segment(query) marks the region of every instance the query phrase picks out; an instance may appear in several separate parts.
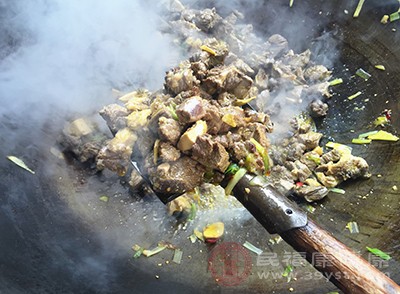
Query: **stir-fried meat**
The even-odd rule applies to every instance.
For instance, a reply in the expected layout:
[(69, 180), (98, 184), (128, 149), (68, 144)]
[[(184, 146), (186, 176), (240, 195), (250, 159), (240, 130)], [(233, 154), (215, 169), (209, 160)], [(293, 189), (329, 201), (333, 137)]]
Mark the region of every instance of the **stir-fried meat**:
[(299, 134), (299, 142), (305, 145), (306, 149), (307, 150), (311, 150), (319, 146), (319, 142), (323, 134), (311, 131), (304, 134)]
[(175, 147), (171, 143), (165, 142), (160, 142), (159, 148), (158, 153), (159, 151), (159, 157), (163, 162), (174, 161), (178, 160), (180, 158), (181, 154), (181, 152)]
[(198, 137), (192, 149), (192, 158), (196, 160), (206, 167), (208, 167), (223, 172), (226, 170), (230, 163), (229, 160), (229, 155), (223, 145), (212, 139), (210, 135), (203, 135)]
[(177, 107), (176, 112), (177, 115), (179, 119), (182, 123), (191, 123), (201, 119), (205, 116), (206, 113), (204, 105), (203, 100), (201, 97), (195, 96), (185, 100)]
[(159, 124), (158, 131), (159, 135), (161, 139), (173, 143), (171, 144), (176, 144), (180, 138), (182, 126), (175, 120), (171, 118), (161, 117), (160, 117), (158, 121), (158, 126)]
[(103, 108), (99, 113), (106, 122), (110, 129), (113, 134), (115, 134), (118, 130), (126, 127), (126, 117), (128, 116), (129, 112), (126, 108), (117, 104), (111, 104), (104, 107)]
[(203, 176), (206, 169), (196, 161), (186, 156), (182, 156), (176, 161), (163, 163), (154, 168), (150, 169), (149, 174), (150, 179), (153, 185), (153, 189), (157, 192), (175, 194), (181, 194), (186, 191), (190, 191), (203, 182)]
[(311, 116), (316, 117), (321, 117), (326, 116), (328, 109), (328, 104), (327, 104), (323, 102), (319, 99), (318, 99), (311, 102), (309, 108), (310, 106), (310, 112)]

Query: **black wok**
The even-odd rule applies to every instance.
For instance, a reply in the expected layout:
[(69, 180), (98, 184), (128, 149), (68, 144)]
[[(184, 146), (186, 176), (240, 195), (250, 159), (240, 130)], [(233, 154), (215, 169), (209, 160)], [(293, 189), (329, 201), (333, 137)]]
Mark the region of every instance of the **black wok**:
[[(207, 269), (207, 260), (210, 249), (199, 243), (191, 244), (183, 233), (173, 236), (170, 230), (163, 232), (161, 228), (167, 224), (163, 205), (155, 199), (132, 198), (116, 177), (107, 173), (100, 176), (69, 164), (50, 152), (50, 146), (54, 145), (61, 122), (58, 116), (50, 117), (45, 125), (33, 123), (28, 134), (24, 129), (28, 126), (18, 124), (18, 117), (4, 115), (0, 120), (1, 137), (0, 226), (0, 293), (149, 293), (161, 291), (165, 293), (209, 292), (286, 293), (292, 287), (296, 293), (325, 293), (336, 290), (333, 285), (318, 277), (315, 270), (309, 265), (296, 269), (299, 273), (296, 281), (288, 282), (280, 277), (260, 279), (257, 272), (264, 271), (282, 273), (283, 267), (257, 267), (254, 254), (252, 275), (243, 283), (234, 287), (224, 287), (217, 284)], [(332, 56), (334, 76), (348, 78), (359, 66), (374, 74), (367, 82), (354, 79), (335, 88), (336, 93), (328, 102), (331, 107), (327, 118), (317, 122), (327, 141), (330, 136), (343, 143), (349, 143), (356, 134), (370, 130), (370, 123), (384, 108), (393, 109), (393, 130), (399, 130), (400, 52), (400, 36), (391, 28), (398, 28), (398, 23), (385, 25), (380, 24), (381, 15), (398, 10), (397, 2), (366, 1), (359, 18), (355, 20), (351, 16), (356, 4), (338, 0), (327, 5), (324, 1), (295, 1), (294, 7), (286, 14), (288, 3), (277, 1), (264, 1), (262, 8), (247, 11), (248, 20), (266, 35), (277, 32), (287, 36), (297, 51), (312, 47), (316, 54), (330, 45), (322, 36), (329, 31), (338, 45), (338, 56)], [(331, 194), (321, 202), (313, 216), (317, 222), (341, 241), (368, 259), (366, 246), (379, 248), (391, 254), (392, 260), (381, 270), (389, 275), (395, 282), (400, 283), (399, 242), (400, 233), (399, 196), (391, 187), (399, 183), (399, 143), (375, 142), (368, 146), (353, 146), (354, 153), (363, 156), (370, 164), (373, 177), (367, 180), (349, 182), (341, 186), (347, 194)], [(224, 240), (242, 243), (246, 240), (280, 256), (293, 251), (285, 242), (273, 246), (267, 241), (271, 238), (262, 227), (248, 216), (244, 216), (244, 220), (227, 223), (227, 233)], [(185, 249), (182, 264), (166, 264), (165, 260), (171, 260), (171, 252), (163, 252), (151, 258), (133, 260), (130, 247), (137, 242), (150, 247), (162, 239), (170, 238)], [(10, 154), (23, 154), (24, 159), (37, 170), (34, 176), (13, 165), (5, 157)], [(306, 10), (309, 19), (315, 19), (318, 25), (310, 27), (298, 18), (296, 9)], [(351, 235), (345, 228), (348, 221), (358, 221), (361, 233)], [(351, 104), (345, 97), (365, 88), (365, 96)], [(374, 64), (385, 64), (386, 72), (373, 71)], [(108, 203), (99, 202), (98, 197), (104, 194), (111, 196)], [(306, 36), (295, 33), (303, 26), (310, 32)], [(271, 22), (275, 23), (273, 32), (268, 29)], [(361, 111), (355, 110), (355, 105), (366, 108)], [(278, 9), (268, 9), (273, 2)], [(8, 144), (7, 138), (13, 138), (13, 144)], [(223, 9), (224, 3), (215, 3)]]

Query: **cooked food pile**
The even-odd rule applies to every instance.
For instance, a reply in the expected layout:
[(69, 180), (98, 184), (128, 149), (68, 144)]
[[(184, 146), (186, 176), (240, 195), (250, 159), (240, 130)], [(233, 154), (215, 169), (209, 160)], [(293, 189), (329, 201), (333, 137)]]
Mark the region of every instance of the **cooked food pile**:
[[(248, 172), (258, 175), (286, 194), (290, 192), (311, 202), (324, 198), (330, 189), (351, 178), (369, 177), (368, 164), (364, 159), (352, 155), (349, 147), (331, 142), (329, 151), (319, 145), (322, 134), (315, 129), (312, 118), (326, 115), (329, 106), (321, 100), (330, 97), (328, 86), (331, 73), (326, 67), (313, 63), (310, 59), (312, 53), (308, 50), (298, 54), (289, 49), (287, 40), (282, 35), (274, 35), (265, 41), (259, 40), (248, 25), (237, 25), (236, 21), (242, 17), (238, 11), (223, 19), (214, 9), (196, 10), (187, 9), (176, 0), (170, 8), (171, 15), (166, 31), (174, 33), (192, 56), (167, 72), (163, 89), (153, 92), (140, 88), (121, 96), (116, 103), (104, 107), (100, 112), (112, 133), (113, 138), (92, 143), (85, 127), (81, 125), (82, 132), (65, 128), (64, 135), (65, 146), (84, 161), (92, 157), (100, 170), (106, 168), (124, 176), (130, 171), (130, 183), (133, 187), (139, 183), (137, 171), (131, 168), (131, 157), (141, 163), (142, 171), (149, 179), (155, 192), (166, 194), (186, 194), (207, 183), (219, 184), (233, 165), (246, 168)], [(267, 135), (275, 129), (271, 117), (279, 115), (291, 122), (291, 129), (286, 132), (288, 136), (272, 145)], [(309, 114), (300, 114), (302, 101), (309, 101)], [(296, 117), (284, 113), (288, 106), (299, 109)], [(174, 203), (177, 210), (191, 206)]]

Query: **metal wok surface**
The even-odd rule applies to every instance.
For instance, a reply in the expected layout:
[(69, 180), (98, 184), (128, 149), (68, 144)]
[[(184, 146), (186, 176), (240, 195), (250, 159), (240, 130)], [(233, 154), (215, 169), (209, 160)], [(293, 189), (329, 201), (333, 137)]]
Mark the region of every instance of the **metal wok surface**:
[[(253, 268), (250, 277), (243, 283), (234, 287), (224, 287), (216, 284), (207, 268), (207, 259), (211, 248), (199, 243), (191, 244), (187, 237), (191, 232), (174, 235), (169, 227), (170, 221), (161, 202), (152, 198), (132, 198), (116, 177), (107, 173), (103, 175), (92, 174), (71, 164), (51, 153), (61, 124), (59, 117), (49, 117), (46, 125), (33, 125), (28, 135), (23, 131), (25, 127), (18, 124), (18, 117), (2, 116), (0, 120), (1, 139), (0, 144), (0, 172), (2, 176), (0, 183), (0, 293), (204, 293), (287, 293), (291, 287), (295, 293), (327, 293), (336, 288), (324, 279), (318, 278), (317, 272), (307, 264), (296, 269), (298, 278), (289, 282), (278, 276), (261, 279), (257, 273), (263, 271), (281, 274), (285, 266), (257, 267), (256, 256), (252, 254)], [(249, 10), (247, 17), (254, 22), (255, 27), (268, 35), (268, 24), (279, 16), (286, 19), (278, 32), (284, 34), (307, 24), (307, 20), (299, 23), (296, 17), (296, 9), (304, 9), (319, 25), (312, 27), (301, 42), (296, 42), (296, 51), (312, 46), (316, 51), (328, 45), (320, 37), (325, 32), (331, 32), (338, 45), (338, 55), (334, 57), (334, 76), (345, 78), (349, 81), (334, 88), (336, 94), (329, 100), (330, 110), (327, 118), (317, 121), (326, 141), (331, 137), (342, 143), (349, 143), (356, 134), (371, 130), (370, 124), (383, 109), (390, 108), (393, 112), (393, 130), (399, 130), (400, 124), (398, 117), (400, 101), (400, 29), (397, 22), (384, 26), (379, 22), (382, 15), (396, 10), (397, 0), (384, 5), (379, 1), (366, 1), (359, 20), (351, 17), (356, 3), (337, 1), (333, 4), (325, 4), (321, 1), (296, 1), (291, 11), (282, 16), (288, 4), (281, 1), (264, 1), (263, 9)], [(369, 162), (373, 176), (369, 180), (353, 181), (341, 185), (347, 194), (331, 194), (320, 202), (312, 218), (341, 241), (368, 259), (365, 246), (376, 247), (391, 254), (392, 259), (382, 270), (400, 284), (400, 221), (400, 200), (398, 192), (392, 190), (392, 185), (399, 185), (400, 169), (400, 143), (374, 142), (369, 146), (353, 145), (354, 153), (362, 156)], [(226, 223), (227, 229), (224, 241), (241, 242), (248, 241), (280, 257), (293, 250), (284, 243), (273, 245), (267, 242), (272, 237), (244, 211), (240, 211), (240, 217)], [(151, 247), (162, 239), (170, 240), (185, 250), (182, 264), (165, 264), (172, 259), (172, 251), (165, 251), (151, 258), (132, 259), (131, 246), (136, 243)], [(5, 157), (11, 153), (24, 154), (24, 160), (35, 168), (36, 174), (32, 175), (14, 166)], [(360, 66), (374, 75), (367, 82), (349, 78)], [(360, 234), (350, 234), (345, 228), (348, 221), (357, 221), (360, 227)], [(365, 93), (362, 98), (349, 102), (346, 98), (360, 89)], [(372, 68), (376, 64), (384, 64), (387, 71), (380, 72)], [(110, 200), (107, 204), (98, 200), (100, 195), (110, 195)], [(274, 2), (279, 9), (268, 10), (269, 5)], [(15, 144), (8, 144), (7, 139), (13, 137)], [(354, 106), (365, 107), (360, 112)], [(215, 3), (222, 8), (224, 3)], [(390, 28), (399, 28), (396, 33)]]

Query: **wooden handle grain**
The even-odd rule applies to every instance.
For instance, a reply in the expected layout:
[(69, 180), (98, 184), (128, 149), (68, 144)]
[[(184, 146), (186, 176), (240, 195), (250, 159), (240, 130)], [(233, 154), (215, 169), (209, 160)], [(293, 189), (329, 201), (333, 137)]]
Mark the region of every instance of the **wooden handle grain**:
[[(321, 272), (335, 284), (335, 285), (346, 293), (400, 293), (400, 287), (392, 280), (355, 253), (342, 243), (336, 239), (329, 233), (321, 228), (310, 219), (306, 226), (288, 231), (280, 234), (283, 239), (295, 249), (299, 252), (306, 252), (307, 259), (315, 268)], [(318, 256), (318, 262), (316, 262), (316, 256)]]

